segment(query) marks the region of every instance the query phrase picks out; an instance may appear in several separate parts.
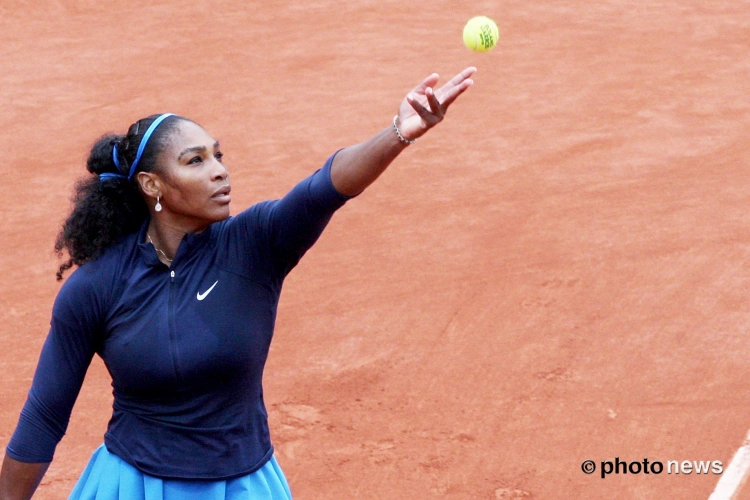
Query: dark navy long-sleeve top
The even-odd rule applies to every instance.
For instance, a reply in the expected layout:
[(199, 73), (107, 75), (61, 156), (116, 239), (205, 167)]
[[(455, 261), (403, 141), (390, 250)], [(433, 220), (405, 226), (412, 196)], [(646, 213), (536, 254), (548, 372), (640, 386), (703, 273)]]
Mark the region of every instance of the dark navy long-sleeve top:
[(140, 231), (129, 236), (71, 274), (59, 292), (53, 308), (50, 332), (44, 345), (29, 395), (7, 450), (8, 456), (23, 462), (51, 462), (56, 446), (65, 432), (73, 406), (94, 353), (101, 356), (112, 378), (114, 399), (112, 416), (105, 437), (106, 448), (145, 473), (164, 478), (199, 479), (226, 479), (251, 473), (264, 465), (273, 454), (261, 382), (273, 330), (283, 279), (320, 235), (334, 212), (349, 198), (337, 192), (330, 178), (331, 156), (324, 167), (300, 183), (282, 199), (260, 203), (235, 216), (213, 224), (200, 234), (186, 234), (169, 268), (160, 262), (151, 243), (145, 243), (148, 220)]

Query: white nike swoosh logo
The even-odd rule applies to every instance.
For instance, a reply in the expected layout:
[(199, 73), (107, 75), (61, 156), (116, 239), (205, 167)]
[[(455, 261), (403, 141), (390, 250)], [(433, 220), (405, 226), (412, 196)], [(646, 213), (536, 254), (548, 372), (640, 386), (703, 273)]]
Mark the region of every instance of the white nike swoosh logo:
[(218, 282), (218, 279), (207, 291), (202, 294), (199, 291), (197, 294), (197, 300), (201, 301), (205, 299), (206, 296), (211, 292)]

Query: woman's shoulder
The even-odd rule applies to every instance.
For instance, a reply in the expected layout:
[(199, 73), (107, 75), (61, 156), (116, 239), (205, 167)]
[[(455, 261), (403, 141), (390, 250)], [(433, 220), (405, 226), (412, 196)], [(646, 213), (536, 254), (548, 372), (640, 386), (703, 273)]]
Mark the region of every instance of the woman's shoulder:
[(82, 265), (78, 270), (83, 272), (84, 275), (93, 277), (102, 275), (106, 275), (114, 273), (121, 268), (123, 263), (127, 262), (130, 258), (133, 252), (137, 250), (137, 244), (138, 232), (134, 232), (125, 236), (120, 240), (114, 244), (104, 249), (98, 257)]
[(59, 291), (56, 303), (64, 301), (78, 303), (82, 301), (90, 301), (95, 298), (97, 302), (108, 296), (117, 275), (122, 272), (123, 264), (128, 261), (137, 237), (137, 233), (132, 233), (104, 250), (98, 257), (85, 263), (73, 271), (67, 278)]
[(237, 214), (215, 224), (217, 234), (240, 231), (247, 232), (251, 232), (255, 230), (259, 230), (263, 228), (274, 206), (279, 200), (266, 200), (255, 204), (243, 210)]

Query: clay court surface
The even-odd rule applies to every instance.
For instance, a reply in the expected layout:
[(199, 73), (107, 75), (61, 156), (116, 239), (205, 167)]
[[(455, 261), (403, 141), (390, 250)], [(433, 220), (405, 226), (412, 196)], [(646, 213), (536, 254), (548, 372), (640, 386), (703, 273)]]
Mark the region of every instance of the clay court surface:
[[(91, 144), (104, 131), (124, 132), (138, 117), (169, 111), (191, 117), (220, 139), (232, 176), (234, 214), (258, 201), (281, 196), (340, 147), (362, 141), (389, 124), (404, 93), (434, 70), (446, 78), (468, 65), (477, 65), (476, 85), (455, 104), (444, 123), (406, 151), (376, 184), (337, 213), (321, 239), (287, 280), (265, 378), (265, 393), (276, 451), (296, 499), (705, 499), (721, 477), (714, 474), (584, 475), (583, 460), (719, 460), (726, 466), (750, 427), (750, 99), (750, 1), (455, 1), (409, 2), (377, 0), (294, 2), (3, 1), (0, 5), (0, 165), (4, 192), (0, 230), (0, 445), (4, 451), (28, 391), (56, 293), (54, 241)], [(35, 498), (65, 499), (94, 449), (100, 444), (112, 409), (109, 376), (99, 358), (93, 363), (57, 455)], [(462, 46), (461, 31), (466, 20), (481, 13), (497, 20), (501, 44), (489, 54), (474, 54)]]

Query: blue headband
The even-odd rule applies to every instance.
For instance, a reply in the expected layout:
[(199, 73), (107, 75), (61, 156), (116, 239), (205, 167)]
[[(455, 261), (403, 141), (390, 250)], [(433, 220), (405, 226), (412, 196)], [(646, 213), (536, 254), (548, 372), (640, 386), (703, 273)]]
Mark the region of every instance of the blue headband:
[(125, 176), (121, 174), (111, 173), (100, 173), (102, 174), (98, 174), (100, 182), (108, 179), (119, 178), (126, 178)]
[[(135, 159), (130, 168), (127, 178), (130, 181), (135, 172), (144, 150), (150, 137), (158, 126), (162, 122), (167, 118), (175, 115), (171, 113), (165, 113), (155, 119), (146, 131), (140, 143)], [(125, 178), (126, 176), (122, 174), (110, 173), (99, 174), (100, 181), (112, 178)], [(113, 148), (112, 157), (115, 165), (121, 172), (121, 167), (118, 157), (117, 144), (115, 144)]]
[(128, 176), (128, 180), (131, 180), (134, 174), (143, 152), (145, 148), (150, 137), (157, 127), (167, 118), (174, 115), (171, 113), (165, 113), (160, 116), (154, 120), (145, 133), (137, 151), (136, 157), (130, 168)]

